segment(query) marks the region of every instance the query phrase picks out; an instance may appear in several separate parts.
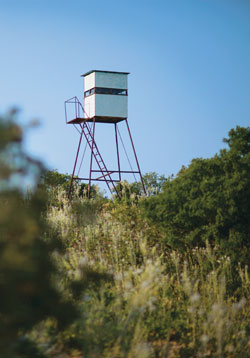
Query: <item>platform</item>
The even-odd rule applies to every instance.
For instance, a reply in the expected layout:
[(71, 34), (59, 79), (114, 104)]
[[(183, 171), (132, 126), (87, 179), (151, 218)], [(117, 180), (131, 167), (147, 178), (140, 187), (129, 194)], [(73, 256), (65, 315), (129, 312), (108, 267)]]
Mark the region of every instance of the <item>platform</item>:
[(95, 120), (96, 123), (118, 123), (124, 120), (126, 120), (126, 118), (116, 117), (112, 117), (94, 116), (96, 117), (88, 118), (80, 118), (78, 117), (71, 120), (66, 123), (69, 124), (80, 124), (84, 122), (92, 122)]

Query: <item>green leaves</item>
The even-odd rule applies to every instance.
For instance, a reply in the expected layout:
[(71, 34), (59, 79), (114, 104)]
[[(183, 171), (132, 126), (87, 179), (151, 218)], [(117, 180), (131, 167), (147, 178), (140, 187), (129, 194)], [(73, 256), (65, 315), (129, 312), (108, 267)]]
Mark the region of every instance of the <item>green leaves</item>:
[[(237, 260), (247, 264), (249, 247), (249, 196), (250, 192), (249, 129), (239, 128), (232, 130), (228, 140), (229, 148), (209, 159), (194, 159), (188, 168), (183, 167), (176, 178), (167, 178), (150, 172), (143, 177), (150, 198), (140, 197), (142, 189), (139, 183), (128, 184), (123, 182), (120, 188), (123, 192), (122, 200), (105, 199), (93, 189), (93, 199), (87, 200), (82, 194), (84, 188), (76, 181), (72, 201), (67, 200), (67, 191), (70, 177), (56, 171), (45, 172), (43, 166), (28, 156), (23, 150), (21, 130), (11, 118), (0, 123), (0, 355), (7, 358), (42, 358), (63, 355), (71, 357), (131, 357), (174, 356), (178, 357), (217, 356), (244, 357), (247, 350), (248, 310), (246, 299), (249, 294), (249, 277), (246, 265), (235, 265)], [(33, 189), (28, 195), (24, 194), (25, 183), (27, 179), (34, 184)], [(151, 225), (141, 214), (141, 210), (151, 221)]]
[(165, 183), (162, 193), (143, 202), (143, 209), (145, 214), (151, 221), (160, 226), (165, 234), (165, 240), (173, 247), (185, 248), (186, 246), (193, 247), (197, 245), (205, 246), (205, 239), (209, 240), (211, 244), (217, 244), (236, 260), (240, 259), (241, 262), (247, 262), (249, 258), (246, 253), (249, 246), (250, 218), (250, 128), (237, 127), (229, 132), (229, 138), (224, 140), (229, 146), (229, 150), (222, 150), (220, 154), (208, 159), (195, 158), (187, 168), (182, 168), (177, 177)]
[[(32, 342), (26, 344), (26, 350), (20, 342), (19, 336), (29, 331), (34, 325), (48, 317), (53, 317), (58, 321), (58, 326), (63, 327), (73, 320), (77, 312), (73, 305), (62, 296), (56, 288), (52, 279), (58, 274), (57, 268), (50, 258), (53, 252), (60, 249), (59, 241), (54, 236), (45, 242), (44, 237), (48, 229), (43, 214), (46, 207), (46, 192), (37, 187), (35, 178), (39, 178), (43, 169), (42, 165), (32, 159), (24, 153), (22, 145), (22, 131), (14, 122), (13, 118), (11, 117), (0, 122), (0, 234), (0, 350), (2, 355), (6, 357), (24, 356), (30, 346), (29, 355), (40, 356), (38, 350), (36, 355), (30, 352), (36, 352)], [(23, 192), (25, 180), (32, 181), (34, 189), (27, 198)]]

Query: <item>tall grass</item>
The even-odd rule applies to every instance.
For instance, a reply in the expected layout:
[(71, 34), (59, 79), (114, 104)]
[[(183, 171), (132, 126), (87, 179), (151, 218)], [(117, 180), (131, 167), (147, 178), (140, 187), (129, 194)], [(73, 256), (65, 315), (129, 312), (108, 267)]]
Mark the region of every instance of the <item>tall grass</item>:
[[(250, 345), (249, 336), (249, 279), (247, 267), (233, 267), (229, 256), (219, 256), (216, 247), (211, 248), (208, 242), (205, 248), (196, 248), (183, 254), (173, 249), (163, 247), (160, 243), (160, 234), (155, 227), (150, 227), (140, 214), (136, 201), (128, 204), (97, 200), (75, 199), (70, 203), (60, 190), (57, 194), (57, 205), (48, 207), (47, 218), (53, 230), (59, 233), (66, 248), (66, 255), (54, 257), (64, 274), (61, 284), (63, 289), (67, 289), (67, 281), (81, 280), (85, 270), (111, 273), (113, 282), (108, 281), (97, 289), (90, 285), (76, 301), (82, 314), (69, 329), (59, 336), (54, 337), (54, 342), (49, 345), (50, 353), (53, 347), (68, 353), (70, 357), (98, 358), (103, 357), (145, 358), (154, 357), (238, 357), (248, 357)], [(41, 330), (44, 335), (53, 324), (47, 323)]]

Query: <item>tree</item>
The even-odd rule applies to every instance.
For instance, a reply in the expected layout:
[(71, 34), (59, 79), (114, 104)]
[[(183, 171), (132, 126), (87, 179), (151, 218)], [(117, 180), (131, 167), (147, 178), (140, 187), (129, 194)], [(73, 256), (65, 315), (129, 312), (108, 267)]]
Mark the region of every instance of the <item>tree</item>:
[[(44, 169), (42, 164), (29, 157), (23, 150), (23, 136), (21, 128), (14, 122), (15, 112), (14, 110), (10, 114), (0, 120), (0, 293), (0, 351), (2, 357), (42, 357), (34, 344), (25, 337), (25, 333), (31, 329), (35, 324), (48, 317), (54, 317), (61, 328), (71, 322), (76, 316), (76, 308), (60, 294), (55, 287), (53, 280), (58, 274), (57, 268), (52, 261), (51, 256), (55, 250), (60, 251), (60, 241), (55, 237), (45, 238), (48, 229), (43, 213), (46, 207), (46, 192), (35, 185)], [(25, 194), (25, 183), (33, 181), (34, 187), (28, 198)]]
[(162, 229), (167, 244), (183, 250), (197, 246), (204, 246), (207, 239), (213, 245), (218, 245), (223, 253), (232, 257), (234, 261), (249, 262), (250, 220), (250, 128), (237, 127), (229, 131), (229, 137), (223, 140), (230, 148), (221, 150), (220, 153), (209, 159), (195, 158), (188, 167), (183, 167), (175, 178), (166, 182), (161, 193), (144, 201), (142, 205), (144, 214), (148, 218)]
[[(141, 181), (129, 183), (126, 181), (122, 181), (116, 185), (116, 190), (120, 195), (120, 200), (124, 202), (130, 203), (131, 199), (134, 201), (140, 197), (144, 196), (144, 190)], [(160, 175), (155, 172), (151, 172), (145, 174), (142, 176), (146, 192), (148, 196), (156, 195), (161, 192), (165, 182), (169, 180), (164, 175)], [(118, 197), (114, 189), (113, 192), (118, 199)]]
[(164, 184), (168, 179), (163, 175), (160, 175), (155, 172), (149, 172), (151, 173), (146, 173), (143, 177), (144, 184), (148, 195), (151, 196), (151, 195), (155, 195), (161, 192), (163, 188)]
[[(71, 178), (71, 175), (59, 173), (57, 170), (47, 170), (42, 173), (40, 185), (44, 186), (48, 194), (51, 194), (51, 191), (56, 190), (63, 190), (68, 195)], [(82, 181), (77, 179), (73, 181), (73, 185), (71, 189), (71, 195), (76, 195), (80, 197), (86, 196), (88, 192), (88, 184), (80, 182)], [(100, 197), (100, 193), (96, 185), (91, 185), (90, 190), (90, 197), (92, 198), (97, 196), (98, 194)], [(48, 195), (53, 197), (54, 192), (52, 195)]]

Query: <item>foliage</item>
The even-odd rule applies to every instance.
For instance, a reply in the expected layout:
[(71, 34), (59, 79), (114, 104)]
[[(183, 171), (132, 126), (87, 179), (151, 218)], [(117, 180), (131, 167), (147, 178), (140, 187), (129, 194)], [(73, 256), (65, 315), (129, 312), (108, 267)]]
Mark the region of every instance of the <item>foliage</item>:
[(65, 191), (65, 193), (68, 193), (69, 187), (69, 183), (71, 179), (71, 176), (67, 174), (62, 174), (57, 171), (57, 170), (53, 170), (51, 171), (47, 171), (42, 175), (41, 180), (47, 190), (52, 190), (50, 189), (59, 187)]
[(175, 248), (183, 250), (198, 246), (204, 246), (207, 239), (211, 245), (218, 245), (222, 253), (229, 254), (235, 263), (239, 260), (243, 263), (249, 262), (250, 224), (250, 203), (249, 199), (250, 195), (250, 128), (237, 127), (230, 131), (228, 139), (223, 140), (229, 145), (229, 149), (221, 150), (219, 154), (209, 159), (194, 159), (188, 168), (183, 167), (175, 179), (167, 181), (164, 185), (163, 192), (143, 202), (144, 213), (155, 224), (162, 229), (165, 235), (165, 242)]
[[(114, 194), (115, 198), (124, 202), (129, 203), (135, 199), (141, 196), (145, 195), (144, 190), (145, 187), (147, 196), (155, 195), (161, 192), (163, 188), (164, 184), (168, 179), (163, 175), (159, 175), (153, 171), (142, 176), (143, 181), (144, 185), (144, 188), (143, 187), (141, 181), (137, 182), (129, 183), (127, 181), (123, 181), (117, 184)], [(116, 193), (121, 194), (119, 199)]]
[[(7, 358), (94, 358), (98, 357), (141, 358), (165, 358), (208, 357), (247, 358), (250, 344), (249, 336), (250, 330), (249, 290), (250, 284), (245, 252), (237, 248), (247, 249), (248, 202), (242, 198), (249, 194), (249, 129), (236, 128), (230, 132), (227, 141), (230, 147), (211, 159), (195, 159), (188, 168), (183, 168), (175, 179), (161, 177), (153, 172), (144, 177), (147, 189), (152, 195), (148, 198), (141, 197), (141, 187), (136, 183), (130, 184), (122, 183), (123, 196), (121, 201), (116, 198), (106, 199), (97, 193), (89, 201), (84, 195), (80, 195), (77, 183), (71, 199), (67, 198), (67, 188), (69, 177), (56, 172), (45, 172), (41, 164), (32, 160), (22, 151), (22, 131), (13, 120), (1, 120), (0, 125), (0, 355)], [(25, 183), (30, 182), (34, 181), (33, 190), (25, 195)], [(41, 175), (46, 178), (39, 182)]]
[(143, 179), (146, 191), (149, 197), (150, 196), (159, 194), (162, 190), (165, 183), (168, 179), (163, 175), (160, 175), (155, 172), (151, 172), (144, 175), (143, 174)]
[[(49, 198), (49, 202), (56, 197), (55, 193), (59, 190), (65, 193), (69, 194), (69, 191), (71, 179), (71, 175), (59, 173), (57, 170), (45, 170), (41, 176), (39, 186), (44, 188), (47, 192)], [(82, 183), (79, 179), (74, 179), (72, 184), (70, 196), (86, 197), (88, 194), (88, 184)], [(98, 196), (102, 196), (97, 186), (95, 185), (91, 185), (90, 190), (90, 198)], [(56, 203), (54, 202), (50, 204), (60, 205), (59, 201)]]
[[(195, 248), (183, 253), (178, 250), (166, 249), (150, 237), (161, 237), (155, 226), (150, 226), (141, 215), (138, 199), (127, 202), (109, 201), (103, 204), (100, 212), (96, 212), (96, 219), (79, 227), (76, 220), (71, 219), (65, 224), (69, 208), (65, 205), (49, 216), (50, 224), (59, 231), (68, 254), (60, 258), (59, 265), (64, 269), (69, 281), (78, 277), (83, 265), (95, 271), (111, 273), (114, 277), (114, 283), (110, 282), (100, 286), (99, 291), (94, 290), (91, 286), (81, 295), (77, 301), (82, 314), (61, 336), (56, 336), (54, 342), (70, 356), (85, 357), (165, 357), (246, 357), (249, 341), (249, 308), (246, 301), (249, 296), (249, 279), (246, 266), (239, 266), (236, 271), (229, 256), (221, 255), (218, 247), (212, 248), (207, 242), (204, 248)], [(240, 284), (236, 290), (232, 291), (230, 284), (237, 273)], [(70, 225), (69, 230), (65, 229)]]
[[(47, 318), (54, 318), (58, 333), (76, 318), (77, 310), (71, 299), (67, 297), (56, 283), (59, 277), (63, 279), (62, 272), (52, 257), (56, 255), (63, 255), (62, 244), (55, 230), (49, 227), (46, 212), (48, 202), (44, 187), (36, 184), (44, 170), (43, 165), (29, 157), (23, 150), (23, 135), (21, 129), (14, 120), (17, 112), (13, 111), (0, 121), (0, 293), (0, 353), (5, 357), (24, 357), (28, 356), (39, 357), (43, 356), (27, 335), (32, 327)], [(95, 281), (102, 278), (97, 274), (92, 278), (93, 274), (89, 271), (84, 280), (72, 281), (68, 285), (72, 293), (84, 288), (87, 282)], [(24, 183), (33, 183), (33, 190), (25, 194)]]

